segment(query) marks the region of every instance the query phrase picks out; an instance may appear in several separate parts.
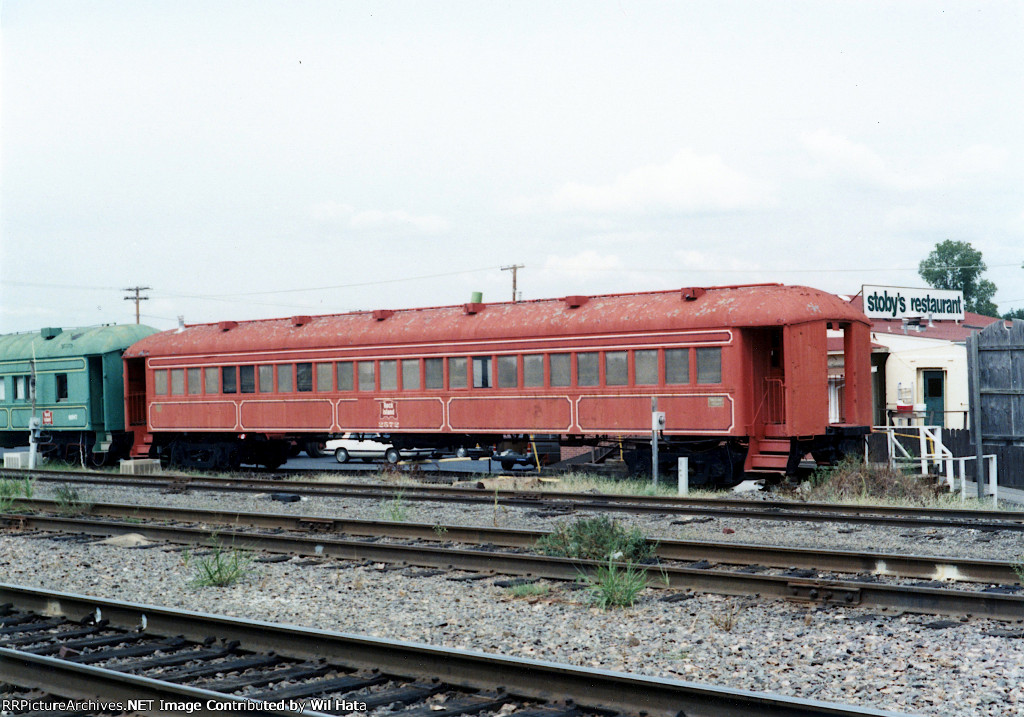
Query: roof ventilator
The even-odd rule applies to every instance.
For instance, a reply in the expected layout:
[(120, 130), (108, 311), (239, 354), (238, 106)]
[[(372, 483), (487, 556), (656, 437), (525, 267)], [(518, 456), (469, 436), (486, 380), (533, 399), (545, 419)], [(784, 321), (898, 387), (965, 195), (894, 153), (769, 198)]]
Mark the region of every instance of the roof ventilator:
[(218, 328), (222, 331), (228, 331), (237, 327), (238, 323), (235, 321), (222, 321), (217, 324)]
[(291, 322), (292, 326), (296, 327), (300, 327), (306, 324), (311, 322), (311, 317), (307, 315), (299, 315), (291, 317)]
[(562, 298), (568, 308), (577, 308), (587, 303), (590, 297), (582, 295), (571, 295)]
[(40, 334), (44, 340), (50, 340), (56, 337), (61, 333), (62, 333), (62, 329), (57, 327), (46, 327), (41, 329)]
[(478, 313), (484, 310), (485, 304), (481, 302), (471, 302), (463, 305), (463, 310), (465, 314), (469, 315), (473, 315)]
[(707, 290), (702, 287), (686, 287), (681, 290), (681, 298), (686, 301), (693, 301), (704, 295)]
[(373, 318), (377, 321), (382, 321), (387, 319), (394, 315), (395, 311), (393, 310), (386, 309), (384, 310), (374, 310), (372, 313)]

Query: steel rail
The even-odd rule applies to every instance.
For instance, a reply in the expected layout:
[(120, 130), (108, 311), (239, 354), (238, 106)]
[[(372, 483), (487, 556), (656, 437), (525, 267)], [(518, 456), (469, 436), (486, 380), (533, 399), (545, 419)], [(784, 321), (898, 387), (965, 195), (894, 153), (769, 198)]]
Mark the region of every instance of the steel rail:
[[(232, 530), (208, 530), (197, 528), (145, 525), (71, 518), (8, 515), (4, 519), (25, 528), (104, 536), (133, 533), (173, 543), (210, 545), (212, 540), (241, 549), (314, 557), (326, 557), (495, 574), (496, 573), (573, 581), (612, 565), (626, 571), (626, 564), (515, 553), (382, 543), (313, 536), (266, 534)], [(1007, 621), (1024, 620), (1024, 595), (851, 581), (795, 578), (788, 576), (658, 565), (639, 565), (646, 574), (648, 587), (667, 587), (733, 595), (753, 595), (813, 603), (852, 606), (857, 605), (927, 614), (968, 615)]]
[[(1019, 581), (1012, 563), (1005, 561), (955, 558), (951, 556), (927, 556), (873, 553), (758, 545), (732, 542), (713, 542), (686, 540), (652, 539), (656, 556), (664, 560), (693, 561), (703, 560), (728, 565), (813, 569), (826, 572), (855, 573), (934, 580), (949, 580), (995, 584), (1011, 584)], [(351, 519), (332, 516), (308, 516), (108, 503), (83, 505), (81, 513), (94, 516), (198, 523), (379, 537), (496, 545), (532, 549), (547, 532), (530, 530)], [(38, 499), (20, 499), (17, 505), (37, 511), (59, 512), (61, 505), (58, 501)]]
[[(657, 717), (697, 717), (759, 715), (798, 717), (839, 717), (865, 714), (880, 717), (895, 717), (897, 713), (650, 677), (398, 641), (177, 610), (66, 593), (58, 593), (0, 583), (0, 602), (44, 615), (78, 618), (99, 612), (112, 625), (126, 629), (144, 629), (148, 634), (183, 637), (201, 642), (212, 634), (223, 640), (238, 640), (246, 649), (271, 652), (300, 659), (324, 659), (332, 663), (421, 679), (440, 678), (444, 683), (472, 690), (489, 690), (501, 685), (506, 693), (542, 701), (571, 700), (584, 709)], [(19, 669), (18, 679), (32, 679), (23, 668), (11, 666), (19, 653), (7, 649), (0, 652), (0, 679)], [(60, 660), (38, 658), (26, 661), (39, 666), (56, 667)], [(98, 668), (84, 669), (76, 664), (79, 674), (98, 674)], [(214, 692), (215, 699), (224, 701), (224, 696)], [(86, 690), (89, 685), (78, 685), (75, 689)]]
[(229, 492), (277, 491), (309, 496), (378, 499), (400, 495), (406, 500), (467, 503), (497, 503), (508, 506), (588, 511), (671, 514), (813, 522), (838, 522), (901, 527), (934, 527), (1015, 531), (1024, 532), (1024, 511), (1008, 511), (941, 509), (840, 505), (778, 501), (749, 501), (734, 499), (692, 499), (608, 494), (591, 494), (538, 491), (483, 490), (432, 486), (405, 486), (254, 480), (248, 479), (181, 476), (178, 482), (163, 474), (158, 478), (131, 478), (101, 474), (12, 471), (5, 472), (46, 481), (73, 482), (119, 487), (132, 486)]

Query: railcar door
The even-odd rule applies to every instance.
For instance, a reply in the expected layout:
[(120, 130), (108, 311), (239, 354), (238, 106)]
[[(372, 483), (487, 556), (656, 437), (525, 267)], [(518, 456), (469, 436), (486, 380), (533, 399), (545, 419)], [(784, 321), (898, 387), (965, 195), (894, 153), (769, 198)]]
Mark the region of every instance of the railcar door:
[(751, 377), (751, 394), (754, 398), (752, 426), (754, 435), (765, 435), (764, 427), (784, 425), (786, 420), (785, 399), (785, 370), (783, 333), (781, 328), (749, 330)]

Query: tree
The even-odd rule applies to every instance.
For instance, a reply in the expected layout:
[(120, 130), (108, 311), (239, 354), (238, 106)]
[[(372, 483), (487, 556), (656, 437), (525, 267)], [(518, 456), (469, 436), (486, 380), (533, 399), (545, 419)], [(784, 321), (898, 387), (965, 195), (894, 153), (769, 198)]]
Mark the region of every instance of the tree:
[(982, 258), (982, 253), (967, 242), (946, 240), (936, 245), (936, 248), (919, 264), (919, 275), (931, 286), (939, 289), (960, 290), (964, 293), (965, 310), (989, 316), (998, 316), (997, 307), (991, 300), (997, 289), (994, 283), (981, 276), (988, 269)]
[(1002, 319), (1013, 319), (1024, 320), (1024, 308), (1019, 308), (1003, 314)]

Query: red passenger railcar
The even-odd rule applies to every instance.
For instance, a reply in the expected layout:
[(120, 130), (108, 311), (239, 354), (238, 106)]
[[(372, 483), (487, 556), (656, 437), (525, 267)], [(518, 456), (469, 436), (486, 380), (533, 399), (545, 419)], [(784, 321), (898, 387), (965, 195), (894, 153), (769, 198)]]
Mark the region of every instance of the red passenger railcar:
[[(663, 455), (690, 455), (703, 481), (730, 483), (745, 470), (792, 471), (807, 452), (825, 460), (841, 450), (843, 440), (866, 433), (870, 418), (869, 324), (865, 316), (834, 295), (814, 289), (771, 284), (454, 306), (196, 325), (149, 336), (124, 353), (127, 412), (136, 437), (135, 455), (160, 455), (179, 465), (229, 468), (245, 462), (279, 466), (294, 440), (322, 440), (345, 431), (386, 433), (397, 446), (449, 449), (524, 439), (531, 434), (556, 434), (566, 443), (585, 444), (620, 438), (632, 446), (650, 438), (652, 396), (667, 418), (660, 445)], [(845, 381), (843, 423), (829, 424), (826, 336), (830, 330), (844, 335)]]

